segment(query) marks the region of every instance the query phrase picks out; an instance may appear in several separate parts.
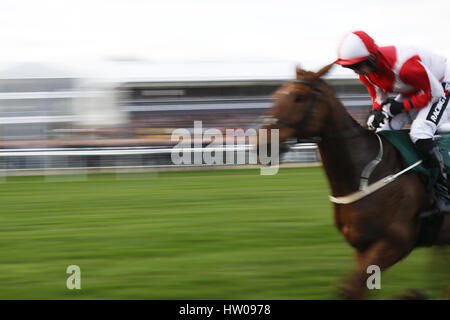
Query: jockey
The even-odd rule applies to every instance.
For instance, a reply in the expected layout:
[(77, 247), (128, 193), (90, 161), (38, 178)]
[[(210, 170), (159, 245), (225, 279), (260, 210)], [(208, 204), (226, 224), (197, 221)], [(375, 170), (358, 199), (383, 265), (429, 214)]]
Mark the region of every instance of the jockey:
[[(421, 49), (410, 47), (391, 46), (379, 47), (369, 35), (362, 31), (355, 31), (346, 35), (341, 42), (338, 49), (338, 58), (335, 63), (351, 69), (358, 74), (361, 81), (366, 85), (373, 102), (373, 107), (366, 124), (370, 130), (400, 130), (407, 124), (411, 122), (410, 137), (423, 159), (426, 166), (439, 168), (440, 172), (436, 185), (436, 205), (440, 212), (450, 213), (450, 206), (449, 187), (446, 167), (440, 150), (433, 138), (438, 127), (447, 120), (450, 85), (450, 70), (445, 58)], [(392, 93), (398, 94), (394, 99), (388, 96)]]

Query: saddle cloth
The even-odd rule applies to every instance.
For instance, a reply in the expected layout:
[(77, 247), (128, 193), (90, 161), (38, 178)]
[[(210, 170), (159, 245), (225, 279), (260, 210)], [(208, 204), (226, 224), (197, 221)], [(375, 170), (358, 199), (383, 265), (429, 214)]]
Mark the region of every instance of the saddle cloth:
[[(421, 158), (409, 136), (409, 130), (389, 130), (377, 132), (385, 138), (400, 152), (404, 159), (405, 163), (405, 167), (406, 167), (411, 165), (422, 159)], [(438, 169), (436, 168), (430, 169), (426, 168), (422, 165), (419, 165), (412, 169), (412, 170), (416, 172), (426, 186), (429, 193), (431, 191), (437, 179), (438, 173)], [(437, 136), (435, 138), (443, 156), (448, 172), (450, 172), (450, 158), (449, 154), (450, 150), (450, 133), (441, 133)]]

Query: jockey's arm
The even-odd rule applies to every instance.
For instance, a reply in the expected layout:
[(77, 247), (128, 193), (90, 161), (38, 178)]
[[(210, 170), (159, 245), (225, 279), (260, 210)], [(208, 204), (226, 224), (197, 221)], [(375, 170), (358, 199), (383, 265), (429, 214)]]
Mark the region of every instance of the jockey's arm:
[(388, 98), (388, 94), (386, 93), (381, 89), (375, 86), (365, 77), (361, 75), (359, 77), (362, 83), (363, 82), (367, 88), (372, 99), (373, 107), (372, 105), (372, 110), (380, 110), (381, 108), (381, 104), (384, 100)]
[(412, 108), (417, 109), (421, 109), (427, 106), (431, 101), (435, 101), (441, 97), (444, 93), (442, 86), (438, 80), (421, 62), (418, 57), (413, 57), (406, 61), (401, 68), (399, 74), (400, 80), (416, 89), (416, 93), (403, 100), (403, 104), (406, 111), (410, 111)]

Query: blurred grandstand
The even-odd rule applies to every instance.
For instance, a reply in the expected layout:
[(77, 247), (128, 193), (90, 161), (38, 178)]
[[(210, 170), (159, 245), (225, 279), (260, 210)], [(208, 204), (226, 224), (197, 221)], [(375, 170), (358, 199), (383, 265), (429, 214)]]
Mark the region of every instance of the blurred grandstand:
[[(202, 121), (204, 129), (249, 128), (254, 127), (259, 117), (271, 104), (271, 95), (281, 84), (291, 79), (292, 65), (271, 63), (252, 63), (156, 64), (139, 61), (110, 61), (97, 70), (86, 72), (75, 72), (59, 67), (33, 63), (24, 64), (0, 71), (0, 165), (3, 172), (35, 170), (89, 168), (122, 168), (171, 166), (170, 156), (172, 131), (177, 128), (192, 128), (195, 121)], [(327, 78), (354, 118), (363, 123), (371, 104), (366, 89), (357, 79)], [(298, 144), (281, 160), (285, 162), (314, 162), (320, 160), (314, 144)], [(277, 70), (269, 77), (265, 76), (269, 70)]]

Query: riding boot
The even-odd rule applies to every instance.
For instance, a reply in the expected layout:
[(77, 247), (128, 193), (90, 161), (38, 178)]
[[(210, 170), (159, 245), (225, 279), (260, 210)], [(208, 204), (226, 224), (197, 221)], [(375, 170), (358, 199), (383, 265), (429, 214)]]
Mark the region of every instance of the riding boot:
[(436, 194), (437, 206), (442, 213), (446, 214), (450, 214), (450, 206), (449, 185), (447, 171), (443, 157), (437, 144), (431, 151), (431, 156), (435, 158), (439, 163), (439, 172), (437, 181), (435, 186)]
[(425, 166), (431, 168), (439, 168), (439, 172), (436, 184), (435, 185), (435, 194), (436, 200), (435, 204), (437, 208), (441, 213), (448, 214), (450, 213), (450, 206), (449, 185), (446, 166), (438, 145), (431, 139), (421, 139), (416, 142), (416, 145), (423, 158)]

